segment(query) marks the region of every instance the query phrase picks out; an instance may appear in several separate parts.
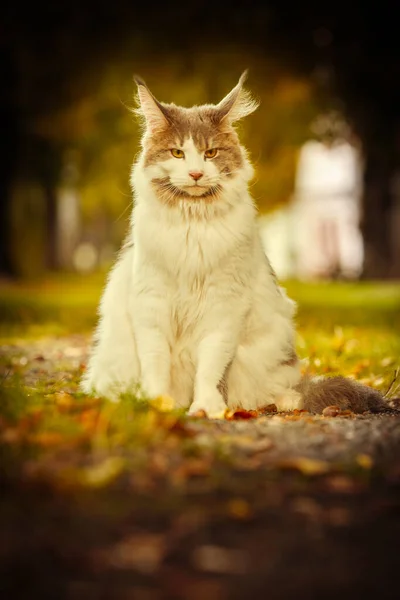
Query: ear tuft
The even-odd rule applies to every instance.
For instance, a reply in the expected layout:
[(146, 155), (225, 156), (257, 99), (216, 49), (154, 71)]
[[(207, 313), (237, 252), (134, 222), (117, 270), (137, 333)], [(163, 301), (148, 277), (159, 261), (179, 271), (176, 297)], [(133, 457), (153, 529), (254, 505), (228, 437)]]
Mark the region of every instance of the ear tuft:
[(169, 124), (168, 111), (152, 94), (144, 81), (140, 76), (135, 75), (134, 80), (137, 85), (137, 97), (139, 108), (134, 112), (144, 118), (147, 129), (152, 133), (164, 130)]
[(142, 86), (147, 87), (147, 86), (144, 80), (138, 75), (136, 73), (133, 77), (134, 81), (137, 85), (138, 86)]
[(238, 83), (231, 91), (216, 107), (220, 122), (227, 121), (233, 123), (250, 114), (258, 108), (259, 102), (253, 98), (247, 90), (243, 89), (243, 85), (247, 78), (248, 70), (245, 70), (241, 76)]

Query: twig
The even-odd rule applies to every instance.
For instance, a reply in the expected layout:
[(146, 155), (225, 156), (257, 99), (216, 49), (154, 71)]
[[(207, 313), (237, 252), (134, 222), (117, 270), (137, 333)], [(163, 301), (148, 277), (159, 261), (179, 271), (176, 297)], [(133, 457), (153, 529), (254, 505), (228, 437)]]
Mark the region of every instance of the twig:
[(397, 367), (394, 372), (394, 376), (387, 390), (384, 394), (385, 399), (386, 398), (391, 390), (393, 386), (396, 382), (399, 376), (400, 370), (400, 368), (398, 367)]
[(1, 380), (2, 378), (2, 383), (4, 383), (8, 377), (12, 374), (12, 370), (10, 369), (8, 370), (2, 375)]
[(400, 389), (400, 383), (399, 386), (398, 384), (394, 390), (393, 389), (392, 399), (397, 397), (396, 395), (397, 393)]

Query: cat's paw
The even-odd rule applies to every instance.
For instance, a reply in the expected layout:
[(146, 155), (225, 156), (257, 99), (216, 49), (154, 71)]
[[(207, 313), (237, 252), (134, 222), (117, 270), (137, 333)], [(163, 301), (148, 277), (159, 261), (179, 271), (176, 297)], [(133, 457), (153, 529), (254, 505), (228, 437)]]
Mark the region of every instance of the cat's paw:
[(227, 406), (221, 394), (216, 390), (209, 393), (203, 397), (196, 398), (190, 407), (188, 414), (193, 415), (200, 412), (205, 412), (209, 419), (223, 419), (227, 410)]
[(148, 400), (154, 402), (161, 398), (167, 399), (171, 399), (167, 401), (169, 402), (172, 400), (172, 396), (167, 387), (156, 385), (145, 385), (142, 381), (138, 390), (138, 394), (141, 399)]
[(109, 399), (113, 402), (118, 402), (120, 395), (124, 390), (121, 390), (119, 386), (115, 384), (116, 383), (106, 377), (99, 377), (95, 378), (88, 378), (84, 379), (81, 383), (80, 388), (84, 393)]
[(121, 382), (114, 378), (105, 370), (103, 372), (95, 371), (86, 374), (81, 381), (80, 388), (84, 393), (105, 398), (113, 402), (119, 402), (121, 394), (128, 393), (135, 393), (136, 387), (133, 381), (129, 381)]
[(278, 397), (274, 398), (274, 402), (277, 408), (278, 412), (289, 412), (294, 410), (303, 408), (303, 402), (301, 394), (293, 390), (290, 389)]

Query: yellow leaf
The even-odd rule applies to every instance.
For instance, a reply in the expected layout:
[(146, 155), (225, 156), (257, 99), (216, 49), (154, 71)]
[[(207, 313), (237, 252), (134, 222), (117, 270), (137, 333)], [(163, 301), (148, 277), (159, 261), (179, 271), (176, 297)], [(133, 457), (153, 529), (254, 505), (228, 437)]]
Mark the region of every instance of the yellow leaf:
[(226, 410), (224, 410), (219, 412), (213, 413), (209, 413), (208, 415), (209, 419), (221, 420), (225, 419), (225, 416)]
[(110, 457), (99, 464), (92, 467), (87, 468), (82, 471), (80, 479), (82, 484), (92, 487), (102, 487), (108, 484), (116, 478), (122, 471), (125, 465), (125, 460), (118, 457)]
[(365, 454), (358, 454), (356, 458), (357, 463), (363, 468), (366, 469), (371, 469), (373, 465), (373, 461), (371, 457), (369, 455)]
[(29, 436), (29, 441), (39, 445), (43, 447), (48, 447), (60, 444), (60, 443), (65, 442), (65, 438), (62, 434), (55, 432), (42, 432)]
[(16, 428), (8, 428), (1, 433), (1, 437), (0, 438), (2, 442), (9, 444), (19, 443), (21, 439), (21, 432)]
[(258, 412), (253, 410), (237, 409), (233, 409), (235, 410), (226, 410), (224, 414), (225, 418), (228, 420), (237, 420), (257, 418), (258, 414)]
[(393, 364), (394, 362), (394, 361), (393, 357), (387, 357), (383, 359), (382, 359), (380, 363), (382, 367), (387, 367)]
[(287, 460), (280, 463), (280, 467), (297, 469), (298, 470), (305, 475), (318, 475), (326, 473), (330, 471), (330, 465), (325, 461), (303, 457)]
[(74, 401), (73, 397), (69, 394), (65, 392), (61, 391), (62, 392), (56, 392), (54, 395), (55, 400), (58, 407), (63, 408), (70, 408), (72, 405)]
[(165, 412), (172, 410), (175, 408), (175, 401), (171, 396), (167, 395), (162, 395), (150, 401), (151, 406), (152, 406), (158, 410)]
[(234, 498), (228, 502), (228, 512), (234, 517), (240, 519), (245, 519), (251, 516), (251, 509), (249, 504), (246, 500), (239, 498)]

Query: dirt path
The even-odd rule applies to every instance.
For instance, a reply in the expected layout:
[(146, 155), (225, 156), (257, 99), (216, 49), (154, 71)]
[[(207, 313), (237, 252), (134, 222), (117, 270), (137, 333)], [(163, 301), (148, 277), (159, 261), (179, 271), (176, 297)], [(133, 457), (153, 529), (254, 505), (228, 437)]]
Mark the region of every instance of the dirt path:
[[(397, 598), (400, 561), (400, 419), (394, 415), (376, 416), (369, 415), (326, 418), (301, 413), (296, 415), (267, 414), (256, 419), (216, 422), (204, 420), (171, 420), (167, 413), (142, 444), (121, 443), (99, 448), (86, 443), (52, 446), (42, 454), (33, 452), (18, 462), (18, 472), (6, 467), (0, 500), (0, 598), (144, 599), (216, 600), (254, 598), (282, 599), (301, 598)], [(30, 391), (41, 385), (45, 396), (72, 399), (68, 414), (82, 402), (76, 395), (78, 377), (86, 358), (87, 340), (83, 335), (3, 346), (4, 372), (18, 373)], [(16, 452), (9, 429), (0, 447), (3, 467)], [(78, 414), (87, 418), (87, 407)]]

